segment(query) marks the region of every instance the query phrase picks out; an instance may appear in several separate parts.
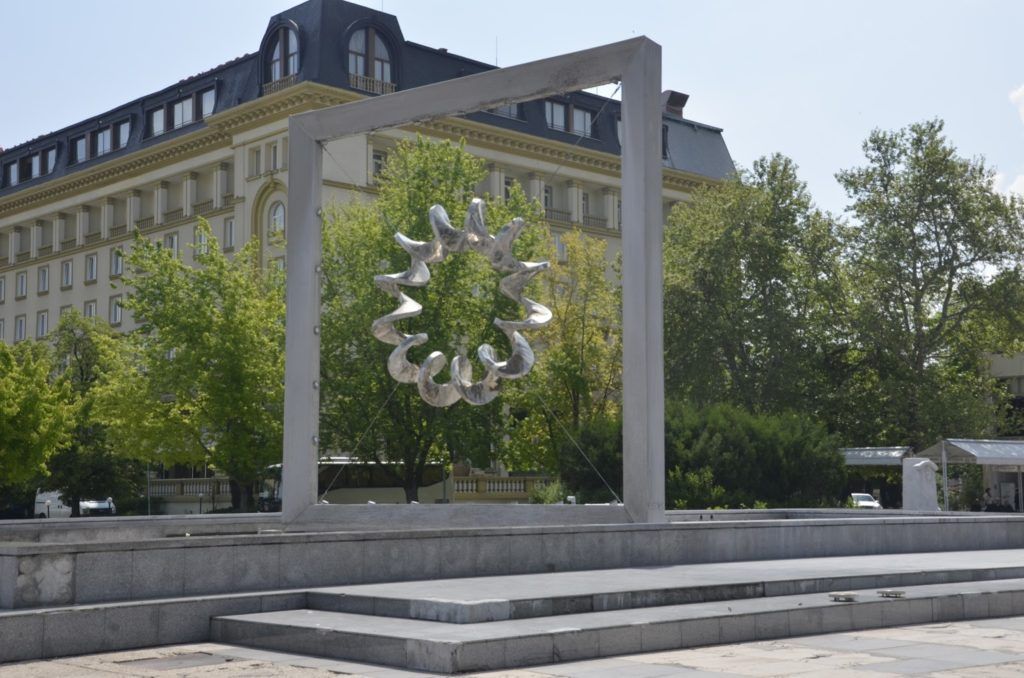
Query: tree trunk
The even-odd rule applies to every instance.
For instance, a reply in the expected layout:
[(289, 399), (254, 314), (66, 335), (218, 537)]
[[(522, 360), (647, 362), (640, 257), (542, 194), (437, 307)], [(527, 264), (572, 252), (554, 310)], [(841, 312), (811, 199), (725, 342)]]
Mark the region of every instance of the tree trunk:
[(405, 498), (407, 503), (418, 502), (418, 485), (415, 470), (411, 473), (408, 472), (405, 474), (404, 485)]
[(253, 496), (253, 490), (252, 483), (243, 483), (239, 482), (234, 479), (230, 479), (229, 484), (231, 495), (232, 507), (235, 512), (239, 512), (246, 513), (251, 511)]
[(70, 499), (70, 504), (71, 512), (70, 517), (81, 517), (81, 512), (80, 507), (81, 497), (77, 496), (72, 496)]

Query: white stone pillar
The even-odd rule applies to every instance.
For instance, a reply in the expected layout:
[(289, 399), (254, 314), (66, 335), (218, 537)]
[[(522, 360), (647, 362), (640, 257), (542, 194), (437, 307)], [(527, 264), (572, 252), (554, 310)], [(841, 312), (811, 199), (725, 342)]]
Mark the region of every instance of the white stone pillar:
[(614, 230), (619, 230), (617, 203), (618, 198), (616, 192), (610, 188), (605, 188), (602, 190), (603, 202), (603, 211), (608, 228)]
[(86, 241), (86, 236), (90, 228), (91, 211), (89, 205), (82, 205), (79, 209), (77, 217), (76, 232), (76, 246), (83, 246)]
[(183, 181), (183, 215), (187, 217), (193, 216), (194, 208), (197, 197), (197, 189), (198, 173), (194, 172), (189, 172), (185, 174)]
[(141, 192), (138, 190), (132, 190), (129, 194), (126, 201), (126, 220), (128, 228), (130, 234), (136, 227), (136, 222), (141, 219)]
[(228, 192), (228, 163), (221, 162), (215, 170), (213, 176), (213, 205), (214, 209), (221, 209), (224, 205), (224, 197)]
[(16, 244), (17, 228), (7, 231), (7, 237), (8, 249), (7, 254), (8, 264), (12, 265), (16, 264), (16, 252), (17, 246)]
[(62, 250), (66, 227), (67, 217), (65, 213), (57, 213), (53, 219), (53, 252), (59, 252)]
[(578, 183), (571, 180), (566, 183), (567, 191), (567, 204), (571, 222), (576, 224), (581, 223), (581, 189)]
[(528, 182), (527, 189), (529, 198), (539, 200), (542, 204), (543, 200), (544, 183), (541, 175), (532, 171), (528, 176)]
[(488, 172), (488, 191), (492, 196), (500, 198), (504, 197), (504, 173), (502, 169), (492, 162), (487, 166)]
[(38, 219), (28, 229), (30, 239), (29, 243), (30, 258), (35, 259), (38, 255), (38, 250), (41, 244), (42, 236), (42, 228), (41, 223)]
[(114, 225), (115, 199), (107, 197), (103, 202), (101, 206), (100, 225), (100, 240), (107, 240)]
[(160, 181), (154, 193), (154, 224), (161, 225), (164, 223), (164, 215), (167, 210), (169, 184), (165, 181)]

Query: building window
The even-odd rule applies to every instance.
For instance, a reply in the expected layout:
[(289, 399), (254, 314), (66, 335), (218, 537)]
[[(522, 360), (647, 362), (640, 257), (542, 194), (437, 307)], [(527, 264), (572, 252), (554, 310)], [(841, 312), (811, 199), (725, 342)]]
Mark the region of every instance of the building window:
[(15, 300), (24, 299), (27, 295), (27, 272), (19, 272), (16, 276), (16, 283)]
[(98, 254), (88, 254), (85, 259), (85, 283), (95, 283), (97, 279), (98, 269)]
[(563, 263), (567, 261), (567, 252), (566, 247), (562, 239), (561, 234), (555, 233), (553, 237), (555, 243), (557, 260)]
[(269, 46), (269, 58), (267, 76), (267, 82), (275, 81), (298, 72), (299, 68), (299, 42), (297, 32), (289, 27), (280, 27), (276, 32)]
[(223, 227), (223, 247), (225, 251), (234, 249), (234, 218), (226, 218)]
[(566, 131), (566, 115), (565, 117), (566, 108), (564, 104), (550, 101), (545, 101), (545, 109), (546, 121), (549, 128), (561, 131)]
[(44, 310), (38, 312), (37, 315), (36, 338), (40, 339), (45, 337), (48, 333), (48, 311)]
[(49, 266), (43, 266), (38, 268), (37, 273), (37, 294), (41, 295), (49, 293)]
[(278, 146), (276, 143), (268, 144), (268, 149), (269, 170), (274, 171), (279, 168), (278, 159)]
[(14, 186), (18, 184), (19, 176), (19, 170), (17, 162), (10, 162), (12, 163), (5, 164), (3, 168), (3, 182), (4, 186)]
[(372, 153), (372, 166), (371, 171), (374, 178), (378, 177), (385, 167), (387, 160), (387, 153), (384, 151), (374, 150)]
[(121, 324), (122, 320), (122, 316), (121, 295), (113, 295), (109, 301), (109, 323), (113, 326), (117, 326)]
[(207, 232), (197, 226), (194, 230), (193, 244), (195, 253), (203, 255), (207, 254), (209, 252)]
[(520, 104), (507, 104), (502, 106), (489, 110), (490, 113), (503, 117), (513, 119), (522, 119)]
[(250, 149), (249, 158), (249, 177), (255, 177), (260, 175), (262, 171), (261, 162), (261, 153), (259, 148)]
[(572, 133), (588, 137), (592, 137), (592, 113), (586, 110), (577, 108), (573, 108), (573, 118)]
[(669, 155), (668, 148), (668, 125), (662, 125), (661, 135), (662, 159), (668, 159)]
[(116, 247), (111, 249), (110, 256), (110, 276), (113, 278), (119, 277), (123, 274), (124, 262), (123, 247)]
[(20, 315), (15, 318), (14, 341), (17, 342), (24, 340), (26, 337), (26, 315)]
[(200, 114), (201, 118), (205, 118), (211, 115), (214, 111), (216, 101), (215, 90), (214, 88), (210, 88), (199, 93), (200, 107)]
[(553, 192), (553, 187), (550, 185), (545, 185), (543, 192), (543, 206), (546, 210), (554, 207)]
[(165, 112), (162, 107), (148, 111), (146, 118), (146, 136), (149, 137), (160, 135), (165, 132)]
[(92, 300), (84, 302), (83, 307), (83, 316), (87, 318), (94, 318), (96, 315), (97, 307), (97, 303), (95, 300)]
[(166, 234), (163, 240), (163, 247), (170, 252), (173, 257), (177, 258), (179, 254), (179, 239), (177, 233)]
[(48, 175), (53, 172), (56, 166), (57, 150), (56, 148), (51, 148), (44, 151), (45, 165), (45, 171)]
[(69, 305), (65, 305), (60, 307), (59, 312), (59, 317), (62, 318), (72, 310), (73, 306)]
[(130, 137), (130, 121), (122, 121), (115, 126), (116, 134), (115, 143), (116, 141), (116, 148), (124, 148), (128, 145)]
[(79, 163), (88, 159), (88, 148), (87, 139), (84, 135), (71, 139), (71, 148), (72, 152), (71, 163)]
[(276, 202), (271, 205), (269, 212), (269, 231), (272, 233), (279, 233), (283, 234), (285, 230), (285, 207), (282, 202)]
[(385, 82), (393, 82), (390, 52), (385, 42), (376, 29), (372, 28), (366, 28), (355, 31), (350, 38), (348, 50), (348, 68), (350, 75), (362, 76)]
[(61, 263), (61, 289), (70, 289), (73, 285), (73, 260), (66, 260)]
[(93, 156), (96, 157), (109, 153), (112, 149), (112, 130), (108, 127), (94, 132), (93, 139)]
[(590, 194), (587, 192), (581, 192), (581, 212), (583, 216), (590, 216)]
[(174, 102), (171, 106), (172, 114), (173, 128), (176, 129), (193, 123), (193, 98), (190, 96)]
[(6, 294), (6, 281), (4, 277), (0, 277), (0, 303), (4, 303)]
[(503, 192), (504, 198), (507, 202), (511, 197), (512, 191), (515, 180), (513, 177), (505, 177), (504, 181)]

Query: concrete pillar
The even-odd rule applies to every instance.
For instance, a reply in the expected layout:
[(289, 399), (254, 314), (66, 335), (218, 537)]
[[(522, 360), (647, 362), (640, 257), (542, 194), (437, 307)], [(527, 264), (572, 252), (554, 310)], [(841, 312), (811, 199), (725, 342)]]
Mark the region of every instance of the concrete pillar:
[(187, 217), (192, 216), (197, 197), (197, 189), (198, 173), (194, 172), (189, 172), (185, 174), (183, 181), (183, 215)]
[(106, 198), (101, 205), (100, 226), (100, 238), (104, 240), (108, 239), (110, 232), (114, 225), (115, 198)]
[(141, 219), (141, 192), (138, 190), (132, 190), (127, 198), (126, 205), (126, 219), (128, 227), (128, 232), (131, 233), (135, 227), (136, 222)]
[(30, 258), (35, 259), (38, 255), (38, 250), (41, 244), (42, 238), (42, 228), (41, 221), (37, 220), (28, 229), (30, 241), (29, 249), (30, 253)]
[(81, 205), (78, 211), (76, 229), (76, 242), (77, 246), (83, 246), (86, 241), (86, 235), (90, 230), (91, 211), (89, 205)]
[(160, 181), (154, 192), (154, 224), (161, 225), (164, 223), (164, 214), (167, 210), (169, 183), (165, 181)]
[(7, 258), (9, 265), (16, 265), (16, 252), (17, 248), (16, 239), (17, 233), (16, 233), (17, 228), (7, 231), (7, 241), (8, 245)]
[(615, 230), (619, 230), (617, 203), (618, 197), (616, 192), (610, 188), (605, 188), (602, 190), (603, 204), (603, 213), (607, 221), (608, 228)]
[(492, 162), (487, 166), (488, 172), (488, 192), (495, 197), (504, 197), (504, 173), (502, 169)]
[(213, 187), (213, 205), (214, 209), (219, 209), (224, 206), (224, 196), (229, 192), (228, 181), (228, 171), (229, 167), (228, 163), (220, 163), (214, 172), (213, 177), (214, 186)]
[(63, 241), (65, 237), (65, 232), (67, 221), (67, 216), (63, 213), (57, 213), (53, 219), (53, 252), (60, 252), (63, 246)]
[(567, 205), (570, 216), (571, 223), (581, 223), (581, 197), (582, 191), (578, 183), (571, 180), (566, 183), (567, 191)]
[(543, 202), (544, 183), (541, 175), (532, 171), (528, 176), (527, 191), (529, 198)]

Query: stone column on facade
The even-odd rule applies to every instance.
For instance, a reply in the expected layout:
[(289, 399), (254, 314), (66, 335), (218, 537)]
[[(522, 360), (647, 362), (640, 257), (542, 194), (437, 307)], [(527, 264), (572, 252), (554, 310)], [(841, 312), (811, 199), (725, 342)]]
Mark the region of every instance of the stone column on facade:
[(89, 205), (81, 205), (78, 211), (76, 230), (76, 246), (83, 246), (86, 241), (86, 237), (89, 232), (90, 228), (91, 211)]
[(167, 210), (169, 184), (165, 181), (160, 181), (154, 192), (154, 224), (160, 225), (164, 224), (165, 219), (164, 215)]
[(126, 200), (126, 221), (129, 233), (135, 228), (137, 223), (141, 218), (141, 192), (138, 190), (132, 190), (129, 194)]
[(115, 199), (107, 197), (103, 202), (101, 206), (100, 223), (100, 239), (107, 240), (114, 225)]
[(502, 169), (492, 162), (487, 166), (488, 174), (488, 192), (495, 197), (504, 197), (504, 173)]
[(183, 179), (183, 216), (188, 217), (193, 216), (194, 212), (194, 207), (197, 201), (197, 189), (198, 173), (194, 172), (187, 172)]
[(16, 243), (17, 229), (15, 228), (7, 231), (7, 241), (8, 245), (7, 252), (8, 265), (15, 265), (16, 261), (17, 247)]
[(605, 188), (602, 190), (603, 204), (603, 211), (608, 228), (614, 230), (619, 230), (620, 226), (618, 222), (617, 204), (618, 196), (616, 191), (610, 188)]
[(33, 228), (35, 233), (35, 243), (37, 254), (39, 249), (48, 245), (50, 245), (52, 250), (53, 238), (51, 229), (49, 242), (47, 242), (46, 234), (48, 223), (42, 219), (37, 219), (34, 224)]
[(228, 173), (229, 165), (225, 162), (219, 163), (213, 174), (213, 209), (221, 209), (225, 203), (225, 197), (228, 193), (229, 189), (228, 184)]
[(581, 222), (581, 190), (580, 185), (576, 182), (571, 180), (566, 182), (567, 192), (567, 204), (571, 222), (577, 224)]
[(65, 233), (67, 221), (67, 216), (63, 213), (57, 213), (53, 219), (53, 252), (60, 252), (63, 247), (63, 241), (65, 237)]
[(535, 199), (543, 203), (544, 184), (542, 176), (535, 172), (530, 172), (528, 175), (527, 190), (528, 198)]

